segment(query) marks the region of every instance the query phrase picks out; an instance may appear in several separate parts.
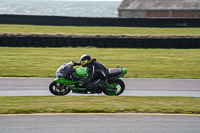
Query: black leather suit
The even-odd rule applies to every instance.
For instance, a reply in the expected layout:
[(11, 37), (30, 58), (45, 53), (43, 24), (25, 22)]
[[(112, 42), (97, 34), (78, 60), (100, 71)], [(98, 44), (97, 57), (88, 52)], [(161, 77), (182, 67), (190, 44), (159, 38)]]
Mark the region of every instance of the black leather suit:
[[(99, 86), (105, 83), (109, 78), (109, 72), (107, 68), (100, 63), (96, 61), (94, 61), (88, 65), (87, 72), (88, 73), (86, 78), (80, 78), (78, 81), (83, 83), (87, 85), (86, 87), (87, 89), (92, 91), (97, 90)], [(91, 78), (96, 77), (93, 79)]]

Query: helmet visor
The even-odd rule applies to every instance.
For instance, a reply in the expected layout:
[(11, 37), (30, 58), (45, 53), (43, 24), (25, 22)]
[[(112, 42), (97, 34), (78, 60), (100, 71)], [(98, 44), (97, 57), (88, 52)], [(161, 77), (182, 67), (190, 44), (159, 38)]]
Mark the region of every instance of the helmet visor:
[(82, 61), (81, 62), (82, 67), (83, 66), (87, 64), (88, 61), (86, 60)]

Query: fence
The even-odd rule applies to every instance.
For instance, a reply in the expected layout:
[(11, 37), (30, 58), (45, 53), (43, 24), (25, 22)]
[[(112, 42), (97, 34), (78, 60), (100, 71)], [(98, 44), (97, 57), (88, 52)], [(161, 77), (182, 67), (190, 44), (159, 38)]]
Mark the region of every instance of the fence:
[(94, 47), (105, 48), (200, 48), (200, 37), (164, 37), (160, 38), (154, 37), (91, 37), (69, 36), (65, 36), (57, 35), (59, 36), (45, 35), (10, 35), (4, 34), (6, 35), (0, 35), (0, 46), (3, 47), (80, 47), (78, 46), (85, 47), (90, 46)]
[(75, 17), (55, 16), (45, 16), (25, 15), (9, 15), (1, 14), (0, 17), (0, 24), (19, 24), (38, 25), (46, 25), (65, 26), (116, 26), (135, 27), (200, 27), (200, 18), (123, 18), (115, 17), (111, 18), (107, 17)]

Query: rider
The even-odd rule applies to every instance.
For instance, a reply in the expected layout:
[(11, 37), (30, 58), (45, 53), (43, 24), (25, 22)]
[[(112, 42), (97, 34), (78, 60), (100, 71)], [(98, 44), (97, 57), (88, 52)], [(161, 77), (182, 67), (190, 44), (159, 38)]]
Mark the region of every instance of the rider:
[[(87, 67), (87, 77), (85, 78), (74, 77), (76, 78), (74, 79), (82, 83), (87, 85), (86, 87), (91, 93), (96, 92), (100, 89), (99, 88), (103, 89), (103, 87), (99, 87), (103, 84), (109, 79), (109, 72), (107, 68), (101, 64), (102, 63), (97, 62), (95, 58), (91, 59), (91, 57), (87, 54), (85, 54), (80, 57), (80, 63), (82, 66), (83, 67)], [(79, 63), (75, 63), (74, 65), (79, 65)], [(94, 77), (96, 78), (92, 79), (94, 75)]]

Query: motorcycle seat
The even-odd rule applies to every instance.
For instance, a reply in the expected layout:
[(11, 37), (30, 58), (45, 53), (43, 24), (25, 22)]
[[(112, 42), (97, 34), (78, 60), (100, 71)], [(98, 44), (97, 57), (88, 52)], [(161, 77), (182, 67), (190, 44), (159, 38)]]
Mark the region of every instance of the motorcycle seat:
[(109, 71), (109, 77), (113, 77), (118, 76), (122, 73), (122, 69), (120, 68), (110, 68)]

